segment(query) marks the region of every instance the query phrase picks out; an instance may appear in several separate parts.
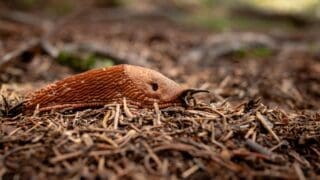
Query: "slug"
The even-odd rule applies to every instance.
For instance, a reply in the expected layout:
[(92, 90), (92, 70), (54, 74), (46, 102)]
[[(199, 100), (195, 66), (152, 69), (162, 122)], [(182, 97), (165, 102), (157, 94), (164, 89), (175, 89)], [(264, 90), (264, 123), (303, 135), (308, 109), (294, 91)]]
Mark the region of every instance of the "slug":
[(72, 76), (66, 78), (51, 84), (27, 96), (24, 101), (17, 107), (12, 109), (12, 112), (16, 112), (18, 108), (25, 114), (30, 114), (38, 107), (39, 112), (62, 109), (72, 109), (103, 106), (114, 102), (121, 103), (124, 97), (125, 97), (128, 103), (143, 108), (152, 108), (154, 103), (158, 103), (160, 108), (165, 108), (171, 106), (179, 106), (187, 104), (185, 95), (200, 92), (204, 90), (195, 90), (183, 88), (175, 82), (156, 71), (138, 66), (123, 64), (106, 68), (96, 69)]

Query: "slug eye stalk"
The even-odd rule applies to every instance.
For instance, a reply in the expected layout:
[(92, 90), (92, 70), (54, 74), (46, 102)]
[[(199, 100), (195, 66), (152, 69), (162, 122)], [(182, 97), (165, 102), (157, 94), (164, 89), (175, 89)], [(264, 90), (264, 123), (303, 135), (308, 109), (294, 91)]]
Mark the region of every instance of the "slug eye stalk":
[(181, 96), (182, 100), (184, 106), (192, 106), (189, 101), (194, 98), (193, 96), (194, 94), (203, 93), (210, 93), (210, 91), (209, 90), (193, 89), (188, 89), (184, 91)]

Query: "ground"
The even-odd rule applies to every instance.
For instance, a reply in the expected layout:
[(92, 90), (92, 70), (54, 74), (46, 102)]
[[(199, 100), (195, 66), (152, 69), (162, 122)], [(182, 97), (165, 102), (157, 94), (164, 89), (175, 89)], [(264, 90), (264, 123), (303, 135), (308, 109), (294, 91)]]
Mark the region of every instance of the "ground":
[[(66, 178), (111, 179), (123, 178), (130, 179), (178, 179), (239, 178), (318, 179), (320, 175), (320, 62), (319, 26), (314, 25), (278, 30), (274, 27), (262, 30), (258, 28), (242, 29), (225, 32), (201, 27), (192, 26), (185, 21), (169, 17), (161, 11), (149, 11), (117, 7), (115, 8), (95, 8), (81, 9), (56, 21), (39, 20), (26, 16), (20, 16), (10, 13), (1, 16), (0, 23), (5, 25), (0, 27), (0, 85), (2, 94), (0, 121), (0, 174), (3, 179), (15, 179), (45, 178), (56, 179)], [(114, 104), (107, 104), (103, 107), (95, 109), (56, 111), (26, 115), (20, 114), (14, 117), (9, 117), (6, 112), (24, 99), (25, 95), (54, 81), (95, 67), (108, 66), (122, 63), (133, 64), (155, 69), (185, 87), (210, 90), (210, 94), (198, 94), (192, 107), (172, 107), (160, 110), (156, 107), (149, 109), (137, 109), (126, 103)]]

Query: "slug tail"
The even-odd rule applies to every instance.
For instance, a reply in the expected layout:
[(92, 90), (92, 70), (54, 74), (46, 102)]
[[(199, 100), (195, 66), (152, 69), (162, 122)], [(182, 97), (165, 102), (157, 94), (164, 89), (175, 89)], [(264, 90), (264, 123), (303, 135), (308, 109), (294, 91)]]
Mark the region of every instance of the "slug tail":
[(11, 108), (6, 112), (6, 116), (9, 117), (14, 117), (24, 112), (25, 108), (24, 102), (22, 102), (18, 104)]

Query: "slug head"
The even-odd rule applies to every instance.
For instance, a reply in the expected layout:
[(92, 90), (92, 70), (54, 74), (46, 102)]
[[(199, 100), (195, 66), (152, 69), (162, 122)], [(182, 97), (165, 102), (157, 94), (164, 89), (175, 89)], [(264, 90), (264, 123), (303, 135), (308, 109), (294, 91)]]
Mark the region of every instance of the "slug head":
[(131, 81), (135, 84), (138, 89), (144, 93), (144, 102), (151, 106), (155, 101), (160, 105), (164, 104), (177, 103), (181, 103), (181, 99), (180, 97), (183, 93), (186, 90), (172, 80), (166, 77), (160, 73), (156, 71), (142, 67), (127, 65), (125, 68), (125, 72)]

